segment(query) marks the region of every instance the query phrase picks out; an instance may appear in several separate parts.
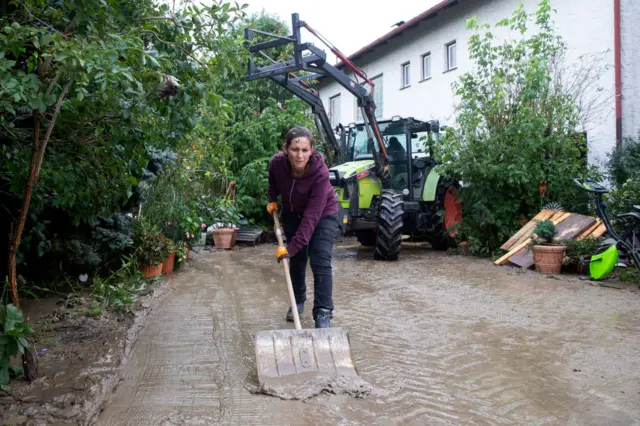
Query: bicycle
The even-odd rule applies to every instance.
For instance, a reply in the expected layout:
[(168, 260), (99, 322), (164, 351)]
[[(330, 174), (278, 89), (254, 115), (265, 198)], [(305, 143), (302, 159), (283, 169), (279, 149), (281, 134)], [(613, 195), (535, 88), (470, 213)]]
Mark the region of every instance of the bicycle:
[(631, 260), (640, 273), (640, 205), (632, 206), (636, 211), (619, 214), (616, 216), (627, 219), (627, 223), (623, 230), (622, 234), (618, 234), (613, 227), (606, 211), (608, 206), (603, 199), (603, 194), (611, 192), (600, 184), (592, 180), (588, 179), (582, 184), (579, 179), (573, 178), (574, 183), (580, 188), (594, 195), (596, 212), (604, 224), (608, 235), (615, 242), (610, 244), (606, 243), (591, 256), (590, 260), (583, 261), (589, 264), (590, 277), (594, 280), (600, 280), (608, 276), (616, 265), (622, 260), (627, 266)]

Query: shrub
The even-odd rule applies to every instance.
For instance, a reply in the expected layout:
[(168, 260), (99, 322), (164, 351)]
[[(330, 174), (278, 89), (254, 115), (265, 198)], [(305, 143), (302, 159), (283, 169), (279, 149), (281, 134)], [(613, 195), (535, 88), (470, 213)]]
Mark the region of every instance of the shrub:
[[(596, 171), (590, 171), (586, 161), (586, 145), (584, 136), (578, 129), (582, 116), (576, 99), (580, 94), (568, 91), (562, 83), (564, 43), (552, 30), (548, 0), (542, 0), (535, 14), (527, 15), (521, 5), (510, 18), (501, 21), (495, 26), (518, 34), (501, 44), (496, 43), (497, 37), (488, 31), (483, 35), (476, 33), (469, 38), (469, 54), (476, 67), (463, 75), (453, 86), (459, 102), (455, 127), (443, 137), (438, 148), (442, 171), (461, 177), (465, 184), (460, 194), (464, 210), (459, 233), (468, 239), (475, 254), (490, 255), (521, 226), (520, 220), (533, 217), (548, 202), (558, 202), (566, 211), (585, 212), (587, 195), (580, 192), (570, 179), (597, 176)], [(489, 29), (488, 25), (479, 26), (475, 19), (470, 19), (467, 27), (474, 30)], [(538, 25), (529, 36), (528, 31), (529, 19)]]
[(546, 243), (552, 243), (555, 237), (557, 230), (555, 225), (552, 220), (540, 220), (536, 221), (536, 225), (533, 232), (534, 236), (533, 240), (537, 243), (541, 244)]

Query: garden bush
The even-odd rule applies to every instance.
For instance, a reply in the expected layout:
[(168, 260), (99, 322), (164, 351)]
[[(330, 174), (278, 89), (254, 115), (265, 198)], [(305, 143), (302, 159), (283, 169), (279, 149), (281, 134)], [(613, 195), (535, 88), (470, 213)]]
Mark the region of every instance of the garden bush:
[[(512, 15), (496, 24), (497, 31), (510, 30), (512, 36), (504, 42), (490, 31), (490, 25), (479, 25), (476, 19), (469, 19), (467, 27), (475, 33), (470, 36), (468, 46), (473, 68), (453, 84), (458, 99), (456, 123), (440, 141), (437, 152), (443, 172), (458, 176), (465, 184), (460, 194), (463, 205), (463, 218), (458, 236), (469, 241), (471, 252), (481, 255), (495, 255), (500, 245), (522, 226), (522, 222), (531, 218), (550, 202), (558, 203), (566, 210), (586, 212), (588, 197), (573, 184), (571, 178), (598, 177), (598, 171), (588, 166), (586, 160), (586, 142), (580, 129), (581, 111), (574, 99), (576, 94), (567, 90), (562, 84), (562, 58), (566, 48), (561, 38), (555, 34), (551, 19), (551, 11), (548, 1), (542, 0), (533, 14), (527, 14), (521, 5)], [(536, 28), (529, 28), (533, 21)]]

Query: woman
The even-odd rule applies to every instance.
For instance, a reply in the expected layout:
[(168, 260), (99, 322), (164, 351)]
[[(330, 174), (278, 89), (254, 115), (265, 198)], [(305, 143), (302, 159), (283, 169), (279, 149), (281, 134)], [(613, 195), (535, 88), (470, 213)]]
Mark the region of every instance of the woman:
[[(329, 181), (329, 172), (322, 156), (314, 150), (314, 139), (312, 134), (306, 127), (296, 126), (287, 133), (282, 151), (270, 158), (268, 174), (268, 199), (267, 212), (271, 215), (273, 211), (278, 211), (277, 196), (281, 195), (282, 211), (280, 217), (287, 241), (287, 248), (276, 253), (278, 261), (285, 257), (290, 258), (290, 269), (292, 282), (299, 314), (303, 312), (306, 299), (306, 289), (305, 276), (307, 261), (309, 257), (314, 279), (314, 295), (313, 316), (316, 328), (329, 328), (334, 308), (332, 298), (332, 254), (333, 244), (338, 228), (338, 205), (333, 189)], [(286, 319), (291, 322), (294, 318), (290, 307)]]

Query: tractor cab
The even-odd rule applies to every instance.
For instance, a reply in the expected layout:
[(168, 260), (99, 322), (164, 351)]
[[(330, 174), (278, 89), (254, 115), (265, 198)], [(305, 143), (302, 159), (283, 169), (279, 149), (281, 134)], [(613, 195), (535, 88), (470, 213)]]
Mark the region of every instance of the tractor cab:
[[(421, 191), (429, 169), (435, 165), (431, 155), (431, 142), (438, 139), (439, 126), (437, 121), (424, 122), (410, 118), (402, 118), (395, 115), (392, 119), (377, 122), (379, 127), (387, 154), (389, 163), (391, 188), (398, 193), (402, 193), (405, 201), (419, 200), (422, 196)], [(368, 142), (368, 132), (363, 123), (357, 124), (353, 123), (344, 129), (346, 133), (346, 162), (361, 162), (369, 159), (372, 165), (373, 157)], [(375, 144), (376, 151), (380, 148)]]

